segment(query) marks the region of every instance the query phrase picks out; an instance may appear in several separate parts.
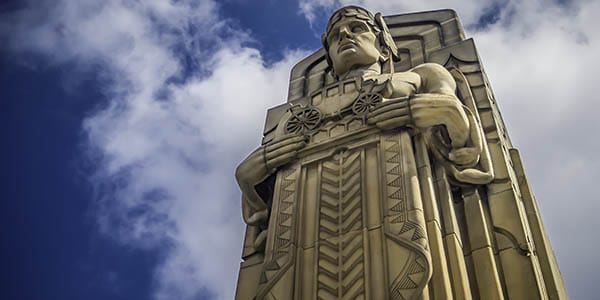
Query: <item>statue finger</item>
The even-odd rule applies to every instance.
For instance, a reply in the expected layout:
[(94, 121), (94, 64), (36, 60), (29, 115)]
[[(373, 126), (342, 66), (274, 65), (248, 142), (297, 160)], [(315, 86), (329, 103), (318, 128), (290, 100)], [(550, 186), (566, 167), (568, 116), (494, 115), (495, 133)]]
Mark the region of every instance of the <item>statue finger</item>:
[(383, 129), (388, 129), (400, 127), (405, 126), (411, 123), (411, 118), (408, 116), (400, 116), (402, 117), (398, 117), (389, 119), (376, 123), (376, 126)]
[(264, 209), (265, 210), (258, 211), (252, 214), (246, 221), (247, 224), (252, 225), (257, 225), (265, 223), (267, 219), (268, 215), (268, 210)]
[(295, 154), (296, 151), (303, 148), (306, 144), (303, 140), (302, 142), (298, 142), (291, 144), (286, 145), (276, 149), (272, 151), (267, 151), (266, 154), (266, 160), (268, 161), (276, 158), (279, 156), (291, 153)]
[(289, 152), (278, 156), (268, 160), (267, 163), (267, 168), (272, 169), (276, 168), (289, 162), (295, 158), (297, 154), (297, 151), (292, 151), (294, 152)]
[(411, 111), (416, 125), (420, 127), (425, 127), (445, 123), (448, 121), (448, 116), (454, 112), (453, 108), (447, 107), (418, 106), (414, 107), (411, 106)]
[(304, 135), (293, 135), (295, 136), (288, 137), (275, 142), (276, 143), (270, 143), (266, 145), (266, 149), (267, 153), (283, 147), (292, 144), (298, 143), (305, 142), (306, 138)]
[(406, 108), (404, 107), (408, 107), (408, 101), (406, 100), (402, 100), (404, 101), (399, 101), (387, 102), (381, 105), (376, 107), (373, 111), (370, 112), (371, 115), (375, 115), (387, 112), (392, 110)]
[[(411, 100), (411, 108), (421, 108), (434, 107), (438, 108), (446, 107), (450, 107), (455, 108), (463, 105), (455, 98), (449, 98), (445, 97), (443, 98), (415, 98)], [(450, 97), (452, 96), (447, 96)]]
[(256, 250), (263, 251), (266, 245), (266, 242), (268, 230), (264, 230), (260, 232), (254, 241), (253, 245)]
[(414, 124), (418, 127), (424, 128), (429, 127), (436, 125), (444, 124), (445, 122), (445, 118), (443, 114), (439, 113), (426, 113), (415, 111), (413, 111), (413, 120)]
[(413, 96), (412, 100), (430, 100), (451, 101), (455, 101), (459, 99), (454, 95), (449, 94), (433, 93), (421, 93)]
[(372, 124), (387, 120), (388, 119), (406, 116), (409, 116), (409, 108), (407, 107), (402, 107), (404, 108), (399, 108), (394, 110), (388, 111), (375, 115), (369, 116), (368, 114), (367, 118), (368, 124)]
[(270, 143), (269, 141), (269, 145), (276, 145), (276, 144), (284, 142), (291, 139), (295, 140), (298, 139), (303, 139), (304, 135), (303, 135), (300, 133), (293, 133), (284, 135), (274, 138)]

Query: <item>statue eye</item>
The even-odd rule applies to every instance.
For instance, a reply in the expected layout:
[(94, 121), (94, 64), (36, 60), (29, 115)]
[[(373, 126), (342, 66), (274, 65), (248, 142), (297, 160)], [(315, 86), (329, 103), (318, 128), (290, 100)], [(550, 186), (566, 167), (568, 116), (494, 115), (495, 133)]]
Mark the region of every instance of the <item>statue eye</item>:
[(337, 32), (333, 33), (329, 36), (329, 42), (331, 43), (333, 41), (337, 40), (339, 37), (339, 33)]
[(367, 30), (366, 29), (362, 24), (360, 25), (356, 25), (351, 27), (351, 31), (354, 33), (361, 33)]

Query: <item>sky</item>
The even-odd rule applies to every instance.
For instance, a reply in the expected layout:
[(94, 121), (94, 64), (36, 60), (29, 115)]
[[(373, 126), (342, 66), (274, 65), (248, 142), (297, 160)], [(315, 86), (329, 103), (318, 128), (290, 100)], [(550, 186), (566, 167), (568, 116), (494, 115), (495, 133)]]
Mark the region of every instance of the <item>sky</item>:
[(239, 192), (233, 177), (235, 166), (259, 144), (266, 108), (285, 102), (290, 69), (298, 61), (320, 47), (319, 39), (330, 13), (344, 4), (357, 4), (386, 15), (444, 8), (457, 10), (469, 38), (473, 36), (514, 145), (521, 151), (525, 168), (572, 299), (592, 299), (596, 293), (600, 219), (596, 214), (600, 209), (595, 180), (600, 179), (597, 80), (600, 76), (600, 19), (594, 14), (600, 11), (600, 1), (504, 0), (359, 1), (203, 0), (156, 1), (6, 0), (0, 3), (0, 123), (2, 146), (0, 150), (0, 299), (233, 299), (243, 234)]

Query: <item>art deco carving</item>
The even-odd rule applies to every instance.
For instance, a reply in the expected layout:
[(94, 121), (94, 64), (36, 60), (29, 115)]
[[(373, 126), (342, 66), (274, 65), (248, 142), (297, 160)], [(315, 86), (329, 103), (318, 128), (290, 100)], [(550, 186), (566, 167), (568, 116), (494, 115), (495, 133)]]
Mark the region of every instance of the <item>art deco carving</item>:
[(447, 10), (386, 17), (371, 14), (362, 8), (350, 6), (333, 13), (323, 37), (323, 48), (297, 64), (292, 71), (288, 103), (269, 110), (262, 144), (239, 165), (236, 176), (243, 194), (243, 216), (248, 225), (236, 299), (560, 299), (568, 297), (526, 180), (516, 150), (512, 148), (472, 41), (465, 38), (455, 13)]

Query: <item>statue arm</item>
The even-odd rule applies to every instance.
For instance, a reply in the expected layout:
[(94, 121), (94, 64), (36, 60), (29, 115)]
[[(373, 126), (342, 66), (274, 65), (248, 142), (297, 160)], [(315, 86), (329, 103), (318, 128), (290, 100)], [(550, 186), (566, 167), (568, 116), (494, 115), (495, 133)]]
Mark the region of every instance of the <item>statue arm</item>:
[(465, 108), (455, 94), (456, 83), (451, 74), (440, 64), (427, 63), (418, 66), (407, 72), (395, 73), (392, 78), (391, 85), (391, 97), (380, 106), (374, 109), (368, 116), (368, 122), (386, 130), (406, 126), (414, 126), (424, 130), (442, 124), (447, 130), (451, 146), (457, 148), (464, 146), (469, 137), (469, 121)]
[(459, 148), (465, 145), (469, 137), (469, 119), (466, 112), (468, 109), (460, 102), (455, 93), (456, 87), (456, 83), (449, 71), (439, 64), (427, 63), (416, 67), (411, 71), (420, 75), (421, 79), (421, 85), (417, 93), (410, 101), (410, 108), (413, 120), (416, 126), (422, 128), (429, 128), (436, 125), (445, 125), (450, 141), (451, 148)]
[(412, 69), (411, 72), (417, 73), (421, 79), (419, 90), (426, 93), (431, 93), (449, 95), (455, 95), (456, 83), (449, 71), (439, 64), (433, 63), (424, 63)]
[[(252, 158), (252, 153), (247, 159), (240, 164), (236, 170), (236, 178), (242, 194), (242, 214), (245, 222), (250, 225), (257, 225), (266, 220), (268, 213), (268, 208), (266, 202), (257, 192), (254, 185), (257, 184), (262, 180), (258, 176), (254, 178), (255, 174), (251, 171), (252, 163), (247, 160)], [(264, 177), (261, 174), (260, 177)]]
[[(460, 183), (481, 184), (490, 182), (493, 178), (493, 169), (489, 162), (489, 154), (485, 148), (483, 131), (475, 115), (477, 111), (472, 111), (456, 97), (457, 82), (449, 71), (437, 64), (424, 64), (413, 69), (413, 72), (418, 73), (422, 79), (421, 91), (412, 100), (411, 106), (415, 124), (419, 127), (427, 129), (426, 139), (432, 152), (445, 167), (451, 176)], [(424, 120), (429, 118), (429, 124), (418, 119), (422, 116)], [(444, 130), (434, 125), (444, 125)], [(481, 165), (477, 166), (482, 158)]]
[(367, 114), (367, 123), (375, 125), (383, 130), (388, 130), (403, 127), (417, 127), (424, 135), (427, 143), (434, 155), (446, 168), (451, 175), (459, 182), (477, 184), (487, 183), (493, 179), (493, 171), (488, 158), (483, 159), (482, 170), (475, 168), (482, 154), (485, 158), (490, 155), (483, 152), (485, 147), (483, 132), (474, 112), (462, 103), (455, 94), (457, 84), (452, 74), (439, 64), (426, 63), (416, 67), (408, 72), (395, 73), (391, 82), (392, 91), (389, 99), (384, 99), (383, 103)]

